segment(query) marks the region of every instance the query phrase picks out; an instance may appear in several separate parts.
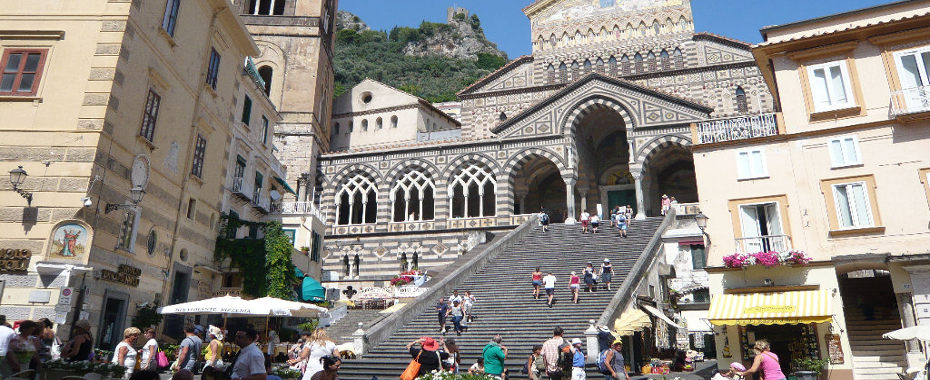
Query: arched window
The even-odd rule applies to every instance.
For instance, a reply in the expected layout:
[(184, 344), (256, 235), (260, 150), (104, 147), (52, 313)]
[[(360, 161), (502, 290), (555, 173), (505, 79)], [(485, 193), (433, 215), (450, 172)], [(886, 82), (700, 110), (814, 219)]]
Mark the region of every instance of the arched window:
[(266, 94), (266, 96), (270, 96), (270, 92), (273, 74), (273, 69), (269, 66), (266, 65), (259, 68), (258, 71), (259, 76), (261, 77), (265, 84), (264, 90)]
[(340, 132), (340, 125), (338, 122), (334, 124), (334, 135), (338, 135)]
[(286, 1), (284, 0), (248, 0), (247, 4), (247, 8), (245, 13), (255, 15), (283, 15)]
[(390, 121), (391, 119), (391, 127), (393, 128), (397, 128), (398, 126), (398, 118), (396, 115), (392, 115)]
[(663, 49), (660, 53), (659, 58), (660, 56), (660, 64), (662, 69), (666, 69), (666, 70), (670, 68), (670, 56), (667, 50)]
[(368, 130), (368, 121), (367, 119), (363, 119), (362, 122), (362, 130), (363, 132), (367, 132)]
[(644, 21), (643, 22), (642, 20), (637, 29), (637, 35), (641, 37), (646, 36), (648, 28)]
[(678, 27), (679, 30), (682, 31), (687, 31), (688, 29), (688, 23), (684, 16), (681, 16), (679, 20)]
[(356, 173), (343, 183), (336, 195), (336, 206), (337, 224), (342, 225), (376, 223), (377, 215), (377, 187), (372, 179), (366, 173)]
[(654, 71), (656, 68), (656, 55), (651, 51), (650, 51), (647, 56), (647, 60), (648, 68), (649, 71)]
[(576, 80), (579, 76), (579, 70), (580, 66), (578, 62), (577, 61), (573, 61), (571, 65), (569, 73), (570, 77), (570, 80)]
[(348, 128), (346, 133), (353, 133), (354, 131), (354, 121), (350, 120), (348, 126)]
[(655, 19), (652, 25), (653, 33), (656, 35), (660, 35), (661, 33), (661, 26)]
[(634, 56), (634, 67), (635, 73), (639, 74), (643, 72), (643, 57), (640, 53), (636, 53)]
[(568, 70), (566, 64), (562, 62), (559, 67), (559, 82), (563, 82), (567, 81), (568, 73), (567, 75)]
[(376, 120), (376, 128), (379, 130), (383, 128), (383, 119), (380, 117), (379, 116)]
[(605, 73), (604, 61), (599, 57), (596, 62), (596, 70), (601, 73)]
[(735, 91), (737, 111), (740, 113), (748, 113), (749, 109), (746, 94), (744, 90), (741, 86), (738, 86)]
[(590, 60), (586, 59), (583, 64), (583, 65), (585, 72), (586, 73), (591, 71), (592, 67)]
[(404, 222), (430, 220), (434, 220), (435, 192), (435, 186), (433, 181), (420, 167), (412, 167), (407, 169), (406, 173), (395, 183), (391, 190), (390, 197), (393, 212), (392, 221), (397, 222)]
[(450, 182), (448, 192), (450, 199), (452, 218), (476, 217), (493, 216), (496, 210), (496, 199), (495, 195), (496, 181), (489, 168), (479, 163), (473, 163), (457, 171)]
[(682, 53), (680, 49), (678, 48), (677, 48), (673, 51), (672, 56), (672, 62), (674, 67), (677, 68), (681, 68), (685, 65), (684, 64)]
[(507, 116), (505, 112), (501, 112), (499, 115), (499, 121), (503, 121), (502, 122), (507, 120)]
[(357, 277), (360, 276), (360, 266), (361, 262), (360, 257), (358, 253), (356, 253), (354, 257), (353, 268), (354, 275)]
[(547, 72), (547, 80), (550, 84), (555, 82), (555, 69), (553, 64), (549, 64), (546, 70)]
[(553, 46), (553, 48), (557, 46), (558, 41), (554, 33), (550, 35), (549, 43), (552, 48)]

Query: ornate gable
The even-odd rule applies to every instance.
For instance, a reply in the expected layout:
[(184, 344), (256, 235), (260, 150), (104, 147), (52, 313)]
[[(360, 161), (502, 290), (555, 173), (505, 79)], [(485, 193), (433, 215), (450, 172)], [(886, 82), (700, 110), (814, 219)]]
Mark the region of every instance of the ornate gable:
[(706, 119), (713, 110), (709, 107), (620, 80), (594, 74), (584, 78), (495, 128), (493, 132), (503, 139), (564, 134), (571, 121), (589, 105), (599, 103), (613, 107), (623, 116), (630, 129), (684, 124)]

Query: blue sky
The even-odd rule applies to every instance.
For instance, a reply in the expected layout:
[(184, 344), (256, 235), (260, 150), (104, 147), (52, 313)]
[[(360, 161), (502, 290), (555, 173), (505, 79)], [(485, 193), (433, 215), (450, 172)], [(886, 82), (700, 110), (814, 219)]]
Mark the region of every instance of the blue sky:
[[(339, 0), (339, 7), (358, 15), (375, 30), (388, 30), (395, 26), (416, 26), (423, 20), (445, 22), (446, 8), (454, 4), (478, 14), (489, 40), (494, 42), (512, 58), (531, 53), (529, 22), (521, 10), (533, 0)], [(753, 43), (762, 41), (758, 30), (764, 26), (781, 24), (887, 3), (892, 0), (692, 0), (696, 32), (705, 31)]]

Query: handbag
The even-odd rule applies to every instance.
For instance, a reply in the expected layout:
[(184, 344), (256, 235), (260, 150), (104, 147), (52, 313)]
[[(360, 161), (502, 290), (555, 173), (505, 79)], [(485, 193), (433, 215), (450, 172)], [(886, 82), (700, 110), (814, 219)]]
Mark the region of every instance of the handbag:
[(417, 355), (417, 358), (413, 359), (408, 365), (404, 372), (400, 376), (400, 380), (414, 380), (418, 377), (421, 366), (421, 363), (418, 361), (422, 351)]
[(167, 368), (170, 364), (166, 354), (159, 348), (158, 350), (157, 348), (156, 359), (157, 369), (163, 369)]

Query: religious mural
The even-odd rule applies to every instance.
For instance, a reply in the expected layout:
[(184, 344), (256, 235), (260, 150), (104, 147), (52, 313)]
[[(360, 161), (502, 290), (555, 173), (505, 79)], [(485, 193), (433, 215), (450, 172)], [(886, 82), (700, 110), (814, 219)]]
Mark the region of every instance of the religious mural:
[(84, 254), (87, 248), (88, 236), (86, 228), (80, 224), (76, 223), (66, 223), (57, 227), (53, 235), (50, 249), (51, 257), (56, 258), (60, 257), (69, 258), (76, 258)]

